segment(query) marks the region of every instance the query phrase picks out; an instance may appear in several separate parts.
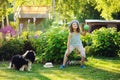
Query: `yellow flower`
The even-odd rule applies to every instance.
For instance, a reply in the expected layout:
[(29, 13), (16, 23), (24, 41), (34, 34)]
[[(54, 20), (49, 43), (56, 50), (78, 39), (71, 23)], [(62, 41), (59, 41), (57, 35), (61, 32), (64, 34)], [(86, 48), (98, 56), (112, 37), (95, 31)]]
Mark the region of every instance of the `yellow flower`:
[(41, 36), (39, 35), (43, 32), (41, 31), (36, 31), (35, 34), (39, 36)]

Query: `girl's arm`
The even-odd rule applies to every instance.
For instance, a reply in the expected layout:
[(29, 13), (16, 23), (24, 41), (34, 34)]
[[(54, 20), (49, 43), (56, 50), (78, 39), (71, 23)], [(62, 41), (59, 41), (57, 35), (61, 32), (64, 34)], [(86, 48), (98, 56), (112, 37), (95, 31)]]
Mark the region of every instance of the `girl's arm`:
[(80, 35), (81, 33), (84, 37), (85, 36), (87, 31), (85, 30), (83, 30), (82, 26), (84, 25), (80, 26), (82, 27), (78, 27), (80, 28)]

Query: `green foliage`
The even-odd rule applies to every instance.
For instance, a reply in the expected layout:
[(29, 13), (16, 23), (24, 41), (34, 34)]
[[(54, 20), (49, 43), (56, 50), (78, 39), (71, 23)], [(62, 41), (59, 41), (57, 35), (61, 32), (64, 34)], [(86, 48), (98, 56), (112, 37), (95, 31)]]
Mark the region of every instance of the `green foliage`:
[(94, 55), (95, 51), (95, 50), (96, 49), (91, 46), (85, 46), (85, 52), (87, 56), (93, 56), (93, 55), (95, 56), (97, 55)]
[(16, 39), (12, 39), (10, 40), (6, 42), (6, 41), (2, 43), (2, 45), (0, 49), (0, 60), (10, 60), (13, 55), (18, 54), (23, 54), (23, 48), (24, 44), (23, 40)]
[[(26, 50), (31, 49), (36, 51), (37, 57), (37, 62), (41, 62), (44, 63), (49, 61), (57, 63), (61, 63), (63, 59), (65, 51), (67, 47), (67, 45), (66, 47), (67, 41), (68, 31), (66, 27), (58, 26), (55, 27), (55, 25), (45, 31), (42, 35), (40, 31), (34, 32), (23, 32), (20, 37), (19, 39), (12, 39), (6, 42), (2, 42), (2, 44), (0, 50), (0, 59), (3, 60), (3, 59), (6, 60), (10, 59), (11, 57), (12, 56), (16, 54), (23, 54)], [(98, 30), (96, 30), (92, 33), (91, 34), (87, 33), (86, 36), (81, 36), (82, 41), (86, 51), (87, 56), (88, 55), (99, 56), (110, 57), (114, 57), (119, 55), (120, 53), (120, 32), (117, 32), (115, 28), (101, 28)], [(80, 58), (78, 55), (79, 54), (73, 54), (69, 56), (69, 60), (72, 60)], [(79, 53), (76, 49), (73, 53)], [(34, 35), (37, 35), (37, 37), (34, 37)]]
[(117, 33), (116, 28), (111, 28), (105, 29), (107, 28), (102, 28), (98, 30), (96, 30), (94, 31), (92, 37), (92, 42), (93, 42), (92, 46), (94, 49), (94, 53), (92, 54), (98, 56), (113, 57), (118, 56), (118, 51), (120, 48), (120, 41), (119, 43), (120, 39), (120, 36), (118, 32)]
[(75, 0), (69, 1), (71, 0), (64, 0), (66, 1), (62, 0), (58, 0), (57, 2), (56, 0), (56, 12), (60, 14), (57, 15), (56, 13), (56, 15), (60, 17), (57, 17), (63, 20), (65, 20), (65, 17), (68, 21), (75, 18), (80, 21), (83, 22), (85, 22), (83, 21), (87, 18), (88, 19), (100, 19), (101, 17), (100, 18), (100, 13), (96, 10), (94, 8), (95, 6), (91, 4), (92, 3), (88, 0)]
[(116, 28), (103, 28), (105, 27), (101, 28), (98, 30), (93, 31), (91, 34), (87, 33), (86, 36), (81, 36), (82, 41), (85, 48), (86, 54), (89, 55), (97, 56), (110, 57), (115, 57), (120, 55), (120, 32), (117, 32)]
[(35, 39), (36, 38), (30, 38), (30, 40), (32, 43), (33, 48), (35, 49), (37, 57), (36, 55), (36, 58), (37, 62), (44, 62), (43, 57), (47, 43), (48, 37), (45, 33), (42, 33), (39, 38)]
[(29, 31), (33, 32), (36, 31), (36, 28), (34, 24), (33, 23), (29, 23), (28, 25), (27, 23), (27, 31), (31, 32)]
[(2, 42), (2, 46), (0, 48), (0, 60), (10, 60), (13, 55), (20, 54), (21, 55), (25, 53), (27, 49), (28, 50), (34, 50), (35, 52), (35, 50), (32, 45), (32, 43), (29, 39), (25, 40), (21, 39), (11, 39), (8, 41), (4, 41)]
[(19, 37), (20, 39), (27, 40), (31, 38), (38, 38), (42, 32), (43, 31), (38, 31), (40, 30), (36, 31), (23, 31), (21, 35)]
[(68, 31), (65, 27), (61, 27), (57, 26), (58, 27), (54, 27), (50, 29), (46, 32), (42, 34), (41, 34), (39, 38), (35, 40), (33, 40), (34, 42), (33, 46), (35, 47), (37, 55), (38, 61), (39, 62), (44, 62), (51, 61), (57, 63), (58, 63), (62, 62), (63, 58), (66, 48), (67, 39)]
[(32, 45), (32, 43), (29, 39), (24, 41), (23, 51), (26, 52), (28, 50), (34, 50), (35, 52), (35, 50)]
[(0, 5), (1, 9), (0, 7), (0, 21), (3, 15), (4, 18), (5, 16), (10, 14), (14, 12), (14, 8), (16, 9), (20, 6), (49, 6), (48, 8), (51, 15), (49, 16), (51, 17), (55, 17), (57, 21), (62, 20), (66, 20), (68, 21), (75, 18), (76, 16), (76, 19), (82, 22), (84, 22), (85, 19), (103, 19), (103, 18), (107, 20), (116, 19), (116, 18), (119, 19), (120, 5), (120, 1), (118, 0), (113, 0), (115, 1), (111, 0), (71, 0), (73, 1), (69, 0), (1, 0)]
[(21, 35), (20, 36), (19, 35), (20, 39), (27, 40), (31, 34), (27, 31), (23, 31)]
[(92, 35), (90, 33), (86, 33), (86, 35), (84, 36), (81, 35), (82, 42), (84, 47), (87, 46), (91, 46), (92, 44)]
[(88, 1), (92, 3), (91, 4), (95, 6), (95, 10), (96, 8), (100, 13), (101, 11), (100, 17), (101, 15), (104, 19), (109, 20), (113, 19), (112, 13), (113, 14), (120, 12), (120, 7), (119, 9), (120, 5), (120, 1), (118, 0), (113, 0), (115, 1), (111, 0), (90, 0)]

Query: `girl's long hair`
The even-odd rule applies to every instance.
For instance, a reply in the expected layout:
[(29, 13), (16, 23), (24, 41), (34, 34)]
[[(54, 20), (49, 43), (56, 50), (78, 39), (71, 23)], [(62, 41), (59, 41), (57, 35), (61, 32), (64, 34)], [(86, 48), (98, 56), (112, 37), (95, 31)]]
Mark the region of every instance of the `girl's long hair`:
[(71, 22), (70, 26), (69, 24), (70, 28), (69, 26), (71, 34), (73, 31), (74, 33), (72, 25), (74, 22), (78, 23), (77, 24), (77, 29), (76, 30), (79, 34), (80, 30), (79, 23), (75, 21), (74, 21), (72, 22)]

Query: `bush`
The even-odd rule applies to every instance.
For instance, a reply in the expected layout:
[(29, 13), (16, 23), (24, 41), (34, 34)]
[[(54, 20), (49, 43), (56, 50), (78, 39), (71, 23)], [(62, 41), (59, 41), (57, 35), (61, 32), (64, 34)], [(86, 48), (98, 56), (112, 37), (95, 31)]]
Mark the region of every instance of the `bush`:
[(39, 38), (35, 39), (36, 38), (30, 38), (30, 39), (32, 43), (32, 45), (36, 52), (37, 58), (36, 57), (37, 62), (44, 62), (43, 57), (47, 43), (48, 38), (45, 33), (42, 33)]
[(33, 46), (35, 47), (37, 55), (37, 58), (38, 62), (46, 62), (51, 61), (55, 63), (59, 63), (63, 61), (63, 57), (67, 46), (66, 45), (67, 41), (68, 31), (65, 27), (54, 27), (50, 29), (46, 32), (41, 34), (39, 38), (35, 40), (33, 40), (34, 42)]
[(93, 33), (89, 33), (85, 35), (87, 36), (81, 36), (82, 41), (85, 48), (85, 49), (87, 56), (89, 55), (96, 56), (111, 57), (115, 57), (120, 55), (120, 32), (117, 32), (116, 28), (101, 28), (98, 30), (93, 31)]
[(26, 52), (28, 50), (32, 50), (36, 51), (32, 45), (32, 43), (29, 39), (24, 41), (23, 51)]
[[(29, 32), (31, 33), (25, 32), (22, 35), (21, 33), (20, 39), (12, 39), (6, 42), (4, 41), (3, 40), (2, 45), (0, 49), (0, 60), (9, 60), (13, 55), (18, 54), (23, 54), (26, 50), (31, 49), (35, 50), (37, 55), (37, 60), (38, 62), (42, 62), (44, 63), (50, 61), (56, 63), (61, 63), (63, 60), (64, 55), (67, 47), (66, 45), (67, 43), (68, 31), (66, 27), (55, 27), (55, 26), (47, 30), (47, 32), (41, 33), (41, 32), (37, 32), (37, 34), (39, 33), (39, 36), (35, 37), (34, 36), (36, 33), (34, 32)], [(120, 55), (120, 32), (117, 32), (115, 28), (102, 28), (98, 30), (95, 30), (92, 34), (88, 34), (85, 36), (81, 36), (82, 41), (85, 47), (86, 53), (88, 55), (99, 56), (110, 57), (114, 57)], [(79, 54), (73, 54), (69, 56), (69, 60), (72, 60), (80, 58), (78, 55)], [(72, 53), (79, 53), (76, 50)]]
[(92, 38), (90, 33), (86, 33), (86, 35), (84, 36), (81, 35), (81, 39), (84, 47), (87, 46), (91, 46), (92, 44)]
[(86, 46), (85, 48), (85, 52), (87, 56), (90, 56), (94, 54), (94, 48), (91, 46)]
[(92, 34), (92, 44), (93, 42), (92, 47), (94, 48), (94, 52), (93, 55), (97, 56), (112, 57), (118, 56), (118, 51), (120, 48), (120, 36), (118, 32), (117, 33), (116, 28), (102, 28), (98, 30), (95, 30)]
[(32, 46), (32, 42), (29, 40), (16, 39), (12, 39), (8, 41), (6, 41), (8, 42), (4, 41), (0, 49), (0, 60), (10, 60), (13, 55), (20, 54), (21, 55), (25, 53), (27, 49), (28, 50), (34, 50), (35, 52), (35, 50)]
[(23, 50), (24, 42), (22, 40), (16, 39), (10, 39), (12, 40), (5, 42), (7, 41), (4, 41), (0, 49), (0, 60), (10, 60), (13, 55), (18, 54), (23, 54)]
[[(65, 51), (67, 47), (66, 45), (67, 41), (68, 32), (67, 28), (63, 27), (53, 27), (50, 29), (48, 29), (48, 31), (44, 33), (41, 34), (39, 38), (35, 39), (36, 38), (30, 38), (30, 39), (32, 43), (31, 43), (35, 50), (36, 50), (37, 56), (37, 60), (38, 62), (42, 62), (44, 63), (49, 61), (57, 63), (61, 63), (63, 59)], [(101, 56), (110, 57), (117, 56), (117, 55), (119, 51), (118, 51), (120, 47), (120, 45), (119, 36), (120, 36), (118, 32), (116, 32), (116, 29), (111, 28), (105, 29), (107, 28), (102, 28), (98, 30), (95, 30), (92, 34), (88, 34), (85, 36), (81, 36), (81, 37), (83, 44), (85, 47), (86, 52), (87, 56), (90, 55), (97, 56)], [(70, 60), (74, 59), (73, 60), (79, 57), (78, 55), (74, 54), (72, 55), (70, 55), (69, 58)], [(74, 51), (73, 53), (79, 53), (75, 51)], [(110, 31), (111, 29), (111, 33)]]

